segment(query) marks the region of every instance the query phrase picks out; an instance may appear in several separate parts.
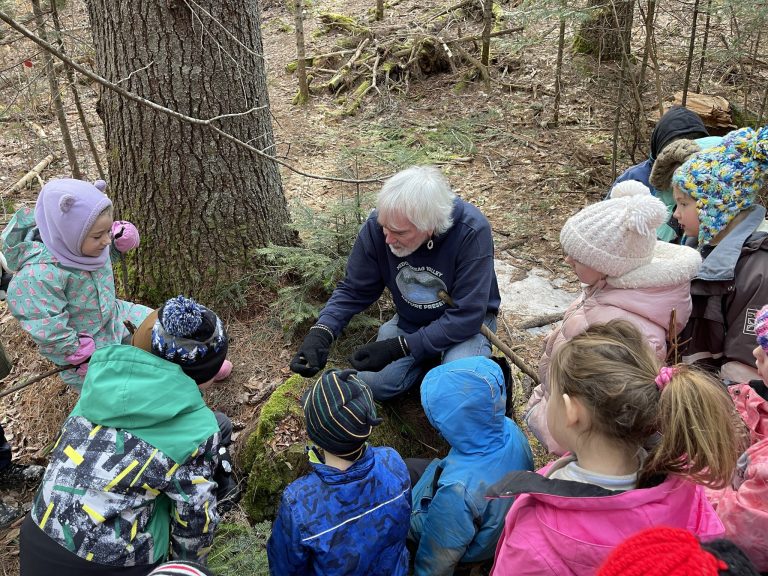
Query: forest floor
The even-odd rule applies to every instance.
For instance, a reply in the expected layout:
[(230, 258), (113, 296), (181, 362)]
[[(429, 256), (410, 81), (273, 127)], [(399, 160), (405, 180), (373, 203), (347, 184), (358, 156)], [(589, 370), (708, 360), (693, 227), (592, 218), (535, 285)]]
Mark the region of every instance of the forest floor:
[[(263, 41), (268, 70), (270, 101), (278, 153), (306, 172), (322, 175), (368, 178), (390, 174), (410, 164), (430, 162), (441, 166), (457, 193), (480, 208), (492, 223), (497, 258), (526, 274), (533, 267), (562, 280), (568, 290), (577, 291), (576, 278), (562, 260), (558, 234), (564, 220), (585, 205), (601, 198), (610, 187), (613, 114), (618, 72), (615, 66), (566, 51), (559, 125), (551, 123), (557, 50), (556, 35), (521, 49), (522, 41), (495, 42), (490, 90), (480, 82), (467, 82), (467, 66), (435, 74), (413, 75), (394, 90), (370, 91), (355, 115), (345, 115), (331, 93), (314, 95), (304, 107), (291, 104), (297, 89), (296, 76), (285, 68), (295, 57), (294, 17), (281, 2), (263, 4)], [(225, 316), (232, 338), (231, 357), (236, 368), (231, 378), (206, 394), (210, 405), (231, 415), (236, 425), (236, 445), (240, 445), (257, 418), (264, 392), (289, 376), (287, 365), (299, 342), (286, 340), (267, 303), (256, 296), (248, 311)], [(21, 41), (0, 48), (1, 69), (0, 103), (7, 114), (0, 137), (0, 187), (7, 188), (46, 155), (50, 146), (59, 149), (59, 133), (43, 89), (34, 94), (26, 88), (42, 70), (39, 51)], [(20, 462), (45, 464), (44, 449), (52, 440), (77, 397), (54, 377), (0, 400), (0, 417)], [(372, 197), (379, 185), (358, 186), (307, 178), (283, 168), (281, 172), (285, 194), (294, 209), (322, 210), (346, 196)], [(0, 337), (16, 368), (1, 386), (7, 388), (49, 368), (4, 305), (0, 303)], [(344, 13), (368, 24), (373, 2), (319, 0), (313, 4), (305, 23), (308, 55), (335, 51), (342, 32), (324, 31), (316, 16), (321, 11)], [(516, 329), (516, 317), (508, 314), (498, 334), (534, 367), (538, 363), (543, 336)], [(384, 24), (424, 21), (441, 8), (412, 0), (404, 0), (387, 7)], [(18, 524), (0, 533), (0, 574), (16, 574)], [(62, 18), (83, 45), (90, 43), (87, 16), (80, 1), (66, 5)], [(100, 147), (103, 140), (92, 85), (79, 86)], [(662, 80), (668, 101), (679, 82), (683, 61), (666, 60)], [(40, 185), (11, 196), (13, 208), (34, 203)], [(44, 179), (69, 175), (65, 160), (58, 160), (42, 173)], [(479, 30), (478, 22), (463, 16), (450, 25), (446, 34), (459, 28)], [(2, 494), (3, 499), (28, 504), (32, 492)], [(30, 121), (47, 132), (43, 142), (30, 130)], [(10, 217), (12, 206), (2, 201), (2, 226)], [(83, 159), (89, 154), (81, 134), (76, 139)], [(633, 163), (623, 152), (618, 161), (620, 170)], [(650, 127), (642, 121), (643, 142), (647, 142)], [(68, 118), (75, 125), (74, 109), (68, 104)], [(96, 177), (91, 165), (88, 176)], [(23, 65), (28, 58), (35, 66)]]

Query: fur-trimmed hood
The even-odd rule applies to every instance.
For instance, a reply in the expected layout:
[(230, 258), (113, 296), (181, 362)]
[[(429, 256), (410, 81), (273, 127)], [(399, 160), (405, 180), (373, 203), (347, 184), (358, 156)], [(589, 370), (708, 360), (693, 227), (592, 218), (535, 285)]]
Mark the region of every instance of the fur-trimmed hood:
[(606, 281), (608, 285), (617, 288), (652, 288), (672, 286), (688, 282), (697, 276), (702, 262), (700, 253), (691, 247), (672, 244), (667, 242), (657, 241), (651, 262), (635, 269), (619, 277), (608, 277)]

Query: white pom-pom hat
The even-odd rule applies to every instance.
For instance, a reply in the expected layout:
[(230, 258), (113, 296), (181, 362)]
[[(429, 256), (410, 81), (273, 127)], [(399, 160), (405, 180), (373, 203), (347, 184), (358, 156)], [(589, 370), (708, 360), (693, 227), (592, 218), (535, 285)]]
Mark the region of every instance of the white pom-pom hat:
[(667, 286), (689, 281), (697, 275), (702, 260), (697, 251), (689, 247), (670, 244), (656, 240), (656, 229), (669, 218), (669, 214), (663, 202), (653, 196), (647, 186), (637, 181), (626, 181), (618, 184), (612, 189), (610, 199), (588, 206), (567, 220), (561, 231), (560, 241), (565, 253), (580, 263), (606, 275), (607, 284), (619, 288), (643, 288)]
[(582, 264), (610, 277), (619, 277), (651, 261), (656, 242), (656, 228), (667, 220), (668, 214), (664, 203), (652, 196), (648, 188), (638, 181), (626, 181), (613, 188), (610, 199), (588, 206), (567, 220), (561, 231), (560, 240), (566, 254)]

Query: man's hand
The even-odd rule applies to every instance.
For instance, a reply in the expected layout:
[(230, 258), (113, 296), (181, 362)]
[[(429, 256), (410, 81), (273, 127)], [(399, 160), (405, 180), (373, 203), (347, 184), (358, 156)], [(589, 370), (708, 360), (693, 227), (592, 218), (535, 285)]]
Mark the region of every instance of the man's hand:
[(351, 363), (354, 368), (361, 371), (379, 371), (392, 362), (410, 354), (407, 344), (404, 337), (398, 335), (398, 337), (383, 340), (364, 345), (356, 349), (351, 358)]
[(333, 334), (330, 329), (322, 325), (316, 325), (311, 327), (308, 333), (305, 337), (299, 350), (290, 363), (290, 368), (293, 372), (301, 375), (305, 377), (311, 377), (325, 367), (328, 358), (330, 347), (334, 339)]

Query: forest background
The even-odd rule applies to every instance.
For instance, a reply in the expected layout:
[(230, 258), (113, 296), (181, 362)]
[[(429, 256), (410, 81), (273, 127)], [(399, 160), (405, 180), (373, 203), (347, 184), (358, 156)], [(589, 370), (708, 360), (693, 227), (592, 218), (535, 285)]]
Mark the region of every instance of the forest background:
[[(119, 295), (155, 306), (176, 292), (195, 295), (226, 318), (232, 337), (233, 378), (207, 394), (208, 403), (234, 417), (238, 449), (254, 429), (265, 400), (290, 374), (286, 366), (305, 330), (340, 277), (357, 230), (384, 178), (409, 164), (439, 164), (458, 193), (486, 213), (493, 227), (497, 258), (514, 270), (504, 281), (520, 280), (535, 270), (574, 293), (578, 284), (560, 255), (559, 230), (566, 217), (606, 194), (616, 174), (647, 157), (649, 135), (661, 108), (684, 101), (706, 114), (715, 134), (737, 126), (765, 124), (768, 113), (768, 48), (765, 41), (768, 2), (728, 0), (536, 0), (470, 0), (424, 4), (413, 0), (311, 0), (254, 2), (250, 0), (82, 1), (0, 0), (0, 167), (0, 228), (22, 205), (32, 205), (43, 182), (56, 177), (106, 178), (119, 217), (136, 222), (142, 234), (142, 249), (116, 268)], [(45, 451), (77, 398), (54, 377), (1, 399), (0, 417), (20, 462), (45, 464)], [(250, 526), (243, 508), (230, 512), (212, 561), (223, 573), (265, 573), (263, 547), (269, 523)], [(0, 303), (0, 340), (13, 370), (1, 382), (5, 390), (51, 368)], [(522, 326), (551, 324), (557, 314), (523, 319), (507, 312), (498, 334), (534, 368), (540, 352), (542, 333)], [(351, 347), (375, 336), (375, 326), (391, 313), (384, 300), (352, 325), (331, 359), (341, 366)], [(0, 532), (0, 574), (17, 574), (18, 526)], [(299, 421), (290, 418), (269, 441), (277, 452), (302, 440)], [(23, 504), (31, 489), (1, 496)], [(518, 409), (531, 384), (521, 377)], [(50, 50), (24, 35), (24, 29), (50, 43)]]

